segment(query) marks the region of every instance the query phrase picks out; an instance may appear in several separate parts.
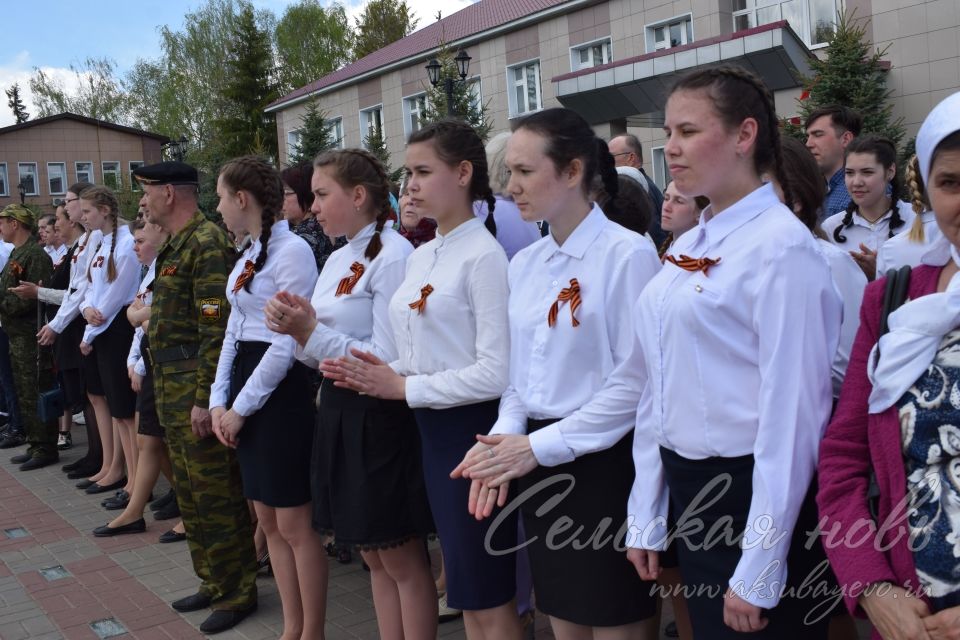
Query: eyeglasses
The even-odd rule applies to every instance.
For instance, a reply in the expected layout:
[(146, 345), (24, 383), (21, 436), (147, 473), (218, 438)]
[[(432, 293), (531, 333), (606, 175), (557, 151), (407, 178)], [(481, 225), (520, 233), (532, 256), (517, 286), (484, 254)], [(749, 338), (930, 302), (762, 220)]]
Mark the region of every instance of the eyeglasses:
[(621, 153), (610, 154), (614, 157), (617, 157), (623, 155), (628, 155), (634, 152), (619, 152)]
[(78, 199), (80, 198), (72, 198), (74, 199), (65, 198), (63, 201), (64, 204), (69, 203), (80, 200)]
[(283, 192), (284, 197), (288, 197), (294, 195), (296, 195), (296, 192), (292, 190), (286, 189)]

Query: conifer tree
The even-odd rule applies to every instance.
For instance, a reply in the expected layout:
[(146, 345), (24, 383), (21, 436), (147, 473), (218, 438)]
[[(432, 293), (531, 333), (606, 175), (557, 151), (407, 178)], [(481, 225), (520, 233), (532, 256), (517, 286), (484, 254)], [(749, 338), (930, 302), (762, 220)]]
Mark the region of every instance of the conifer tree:
[(14, 83), (11, 87), (5, 90), (8, 100), (8, 105), (13, 113), (17, 124), (21, 124), (25, 122), (29, 119), (29, 114), (27, 111), (20, 94), (20, 88), (18, 83)]
[(293, 166), (307, 162), (312, 162), (317, 155), (336, 146), (338, 141), (333, 139), (325, 112), (321, 111), (316, 101), (312, 101), (308, 104), (299, 129), (299, 145), (288, 156), (288, 164)]

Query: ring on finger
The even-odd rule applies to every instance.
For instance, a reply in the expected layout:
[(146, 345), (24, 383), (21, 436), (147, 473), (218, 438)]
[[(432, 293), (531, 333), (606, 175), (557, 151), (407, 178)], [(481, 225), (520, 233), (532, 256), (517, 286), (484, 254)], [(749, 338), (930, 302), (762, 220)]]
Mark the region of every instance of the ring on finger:
[(487, 451), (488, 451), (489, 457), (492, 458), (496, 455), (494, 450), (491, 446)]

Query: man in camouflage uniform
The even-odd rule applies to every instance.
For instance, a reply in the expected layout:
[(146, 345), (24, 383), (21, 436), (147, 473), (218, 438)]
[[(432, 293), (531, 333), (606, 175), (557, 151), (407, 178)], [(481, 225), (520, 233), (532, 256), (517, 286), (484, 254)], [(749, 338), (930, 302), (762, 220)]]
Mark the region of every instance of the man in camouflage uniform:
[(177, 611), (195, 611), (211, 606), (214, 611), (200, 627), (203, 633), (215, 633), (233, 627), (257, 608), (256, 574), (257, 568), (249, 510), (243, 496), (239, 468), (234, 451), (221, 445), (213, 435), (208, 403), (227, 322), (226, 280), (237, 254), (223, 231), (197, 211), (197, 170), (181, 162), (164, 162), (137, 169), (134, 174), (144, 188), (141, 204), (147, 211), (148, 220), (168, 231), (171, 237), (158, 253), (148, 336), (155, 377), (156, 406), (160, 422), (164, 425), (174, 473), (174, 487), (185, 527), (195, 572), (202, 581), (198, 593), (171, 603)]
[(26, 431), (27, 453), (12, 457), (12, 462), (19, 463), (22, 471), (40, 468), (58, 461), (56, 420), (42, 424), (37, 415), (38, 386), (48, 391), (53, 385), (51, 354), (47, 348), (40, 351), (41, 361), (38, 368), (38, 346), (36, 336), (38, 330), (37, 303), (32, 300), (22, 300), (10, 292), (11, 288), (19, 285), (21, 280), (30, 282), (49, 281), (52, 271), (51, 259), (33, 238), (35, 224), (33, 212), (18, 204), (10, 204), (0, 212), (0, 235), (5, 242), (13, 243), (14, 247), (0, 275), (0, 323), (8, 335), (15, 389)]

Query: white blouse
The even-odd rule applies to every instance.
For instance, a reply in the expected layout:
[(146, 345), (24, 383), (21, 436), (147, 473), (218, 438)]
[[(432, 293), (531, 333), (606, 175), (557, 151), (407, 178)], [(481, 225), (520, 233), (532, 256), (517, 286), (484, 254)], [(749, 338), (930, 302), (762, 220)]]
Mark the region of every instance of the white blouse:
[(76, 249), (73, 254), (68, 289), (60, 302), (60, 307), (56, 315), (49, 323), (50, 328), (58, 334), (62, 333), (67, 327), (80, 313), (80, 305), (84, 298), (89, 284), (87, 277), (88, 266), (103, 238), (102, 233), (98, 230), (84, 232), (76, 241)]
[[(608, 220), (597, 205), (560, 246), (551, 234), (516, 254), (509, 267), (510, 385), (501, 399), (499, 418), (491, 433), (526, 433), (527, 417), (563, 419), (530, 435), (530, 444), (539, 464), (549, 466), (570, 462), (576, 457), (611, 447), (634, 428), (637, 404), (644, 379), (636, 362), (629, 360), (633, 345), (634, 305), (644, 286), (661, 268), (655, 248), (643, 237)], [(580, 306), (572, 315), (569, 301), (558, 305), (555, 324), (550, 327), (547, 316), (563, 290), (569, 291), (574, 278), (579, 288)]]
[[(859, 244), (863, 244), (872, 250), (877, 251), (880, 246), (889, 239), (889, 226), (892, 212), (888, 211), (874, 223), (869, 222), (855, 211), (852, 218), (853, 222), (852, 226), (842, 229), (841, 234), (846, 237), (846, 242), (838, 243), (835, 239), (834, 230), (842, 225), (846, 212), (842, 211), (829, 217), (823, 222), (822, 227), (830, 242), (850, 251), (860, 251)], [(909, 229), (916, 215), (909, 203), (897, 201), (900, 218), (904, 221), (903, 225), (897, 228), (896, 233)]]
[(924, 231), (924, 242), (915, 242), (909, 238), (910, 227), (906, 227), (898, 234), (884, 242), (878, 251), (877, 262), (877, 277), (885, 276), (887, 271), (907, 265), (914, 267), (919, 266), (923, 257), (937, 240), (943, 235), (936, 221), (933, 211), (924, 211), (920, 215)]
[[(404, 277), (406, 259), (413, 251), (413, 245), (392, 228), (385, 228), (381, 233), (382, 248), (372, 262), (363, 255), (375, 230), (375, 223), (371, 223), (349, 239), (347, 244), (330, 255), (316, 283), (311, 303), (317, 314), (318, 325), (304, 347), (297, 346), (295, 356), (312, 368), (317, 368), (322, 359), (351, 356), (350, 349), (354, 349), (370, 352), (386, 362), (395, 361), (397, 354), (394, 337), (389, 318), (389, 303)], [(363, 270), (349, 294), (336, 295), (343, 278), (355, 278), (354, 264), (362, 264)]]
[[(706, 272), (684, 270), (668, 262), (646, 287), (638, 302), (636, 328), (639, 354), (648, 377), (638, 408), (634, 444), (636, 480), (627, 505), (631, 524), (627, 546), (661, 550), (669, 497), (658, 445), (689, 459), (754, 455), (752, 493), (742, 556), (730, 581), (751, 604), (767, 608), (777, 605), (779, 593), (752, 590), (758, 579), (783, 585), (790, 535), (817, 464), (818, 446), (832, 408), (831, 367), (837, 348), (843, 309), (827, 263), (809, 230), (779, 200), (768, 183), (714, 217), (708, 205), (697, 227), (677, 239), (669, 255), (721, 260)], [(779, 543), (757, 542), (770, 530), (786, 534)]]
[(817, 238), (817, 245), (828, 262), (837, 293), (843, 303), (843, 316), (838, 347), (832, 366), (832, 375), (833, 397), (838, 399), (848, 365), (853, 343), (859, 326), (860, 318), (859, 314), (865, 287), (869, 283), (863, 271), (846, 250), (826, 240)]
[[(127, 367), (133, 366), (136, 373), (142, 376), (146, 375), (146, 368), (141, 357), (140, 347), (144, 333), (143, 327), (139, 326), (135, 329), (130, 349), (127, 358)], [(155, 273), (156, 259), (154, 259), (149, 266), (147, 271), (139, 286), (136, 296), (144, 305), (149, 306), (152, 304), (152, 284), (155, 278)]]
[[(390, 318), (396, 339), (398, 359), (390, 364), (397, 373), (406, 376), (406, 399), (410, 407), (448, 408), (500, 398), (508, 383), (509, 336), (507, 328), (508, 264), (504, 250), (479, 219), (474, 218), (464, 222), (445, 235), (437, 233), (435, 239), (421, 246), (408, 257), (406, 276), (389, 305)], [(422, 292), (429, 285), (432, 289), (420, 311), (409, 306), (422, 299)]]
[(267, 247), (267, 260), (249, 284), (249, 292), (243, 286), (234, 291), (238, 279), (247, 267), (247, 262), (252, 267), (258, 257), (261, 246), (260, 238), (251, 243), (239, 257), (227, 281), (226, 298), (230, 305), (230, 312), (214, 382), (211, 387), (210, 408), (228, 406), (233, 362), (237, 352), (237, 342), (263, 342), (271, 345), (233, 402), (232, 409), (241, 416), (250, 416), (262, 407), (293, 365), (295, 342), (292, 337), (273, 332), (266, 326), (264, 309), (267, 301), (280, 291), (307, 297), (318, 278), (316, 263), (310, 246), (302, 239), (290, 231), (286, 220), (273, 223)]
[[(90, 284), (79, 307), (81, 313), (91, 307), (99, 311), (105, 321), (99, 326), (86, 325), (82, 341), (90, 345), (95, 338), (106, 330), (123, 307), (131, 303), (135, 297), (138, 285), (140, 269), (134, 250), (134, 238), (126, 225), (120, 225), (116, 231), (105, 235), (91, 259), (90, 272)], [(108, 282), (108, 269), (111, 247), (115, 240), (116, 244), (113, 254), (116, 277), (113, 282)]]

